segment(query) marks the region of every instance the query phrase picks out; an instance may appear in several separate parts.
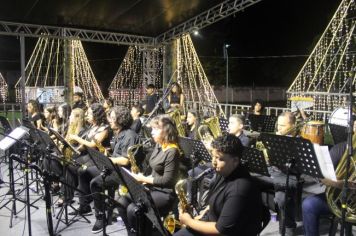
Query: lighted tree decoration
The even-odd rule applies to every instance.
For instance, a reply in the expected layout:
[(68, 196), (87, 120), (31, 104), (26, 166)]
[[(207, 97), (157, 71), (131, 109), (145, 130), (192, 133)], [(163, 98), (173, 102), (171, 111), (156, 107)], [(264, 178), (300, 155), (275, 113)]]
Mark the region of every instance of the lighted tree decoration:
[(192, 41), (190, 35), (185, 35), (180, 38), (176, 40), (177, 70), (177, 80), (182, 88), (185, 97), (187, 101), (192, 101), (191, 105), (192, 104), (199, 104), (199, 110), (208, 113), (217, 115), (226, 116), (225, 115), (216, 97), (207, 77), (201, 64), (198, 56), (195, 49)]
[[(25, 90), (26, 98), (26, 102), (30, 99), (38, 99), (43, 103), (59, 103), (64, 102), (65, 99), (64, 92), (68, 90), (67, 86), (72, 86), (74, 91), (79, 91), (83, 92), (85, 101), (86, 99), (93, 98), (99, 101), (103, 101), (103, 96), (87, 58), (81, 41), (77, 40), (70, 40), (65, 43), (65, 41), (61, 39), (50, 39), (52, 38), (41, 37), (38, 40), (31, 56), (25, 68), (26, 74)], [(16, 90), (16, 99), (19, 103), (22, 99), (20, 89), (20, 78), (15, 86)], [(70, 70), (70, 75), (73, 76), (72, 83), (64, 81), (65, 75), (64, 70)], [(66, 51), (64, 47), (67, 47), (67, 56), (70, 61), (65, 64), (64, 59)]]
[(7, 101), (8, 95), (8, 86), (4, 78), (0, 72), (0, 102), (6, 103), (5, 102)]
[(154, 84), (156, 88), (162, 88), (162, 71), (163, 51), (163, 47), (149, 49), (145, 48), (140, 49), (138, 46), (130, 46), (109, 88), (109, 96), (114, 100), (115, 104), (127, 106), (129, 107), (143, 100), (146, 94), (145, 88), (149, 84)]
[(356, 87), (355, 80), (355, 39), (354, 35), (356, 22), (354, 19), (355, 13), (355, 4), (354, 0), (343, 0), (329, 23), (326, 29), (313, 50), (309, 57), (287, 92), (288, 97), (310, 97), (314, 99), (314, 110), (332, 111), (336, 108), (347, 104), (349, 89), (348, 80), (352, 81), (354, 92)]

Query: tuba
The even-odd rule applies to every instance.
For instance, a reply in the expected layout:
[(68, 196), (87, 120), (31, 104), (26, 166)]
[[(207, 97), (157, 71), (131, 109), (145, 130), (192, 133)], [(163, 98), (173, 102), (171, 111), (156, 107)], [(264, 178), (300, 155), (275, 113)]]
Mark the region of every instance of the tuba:
[[(326, 189), (326, 196), (328, 205), (331, 210), (337, 217), (341, 218), (342, 214), (342, 190), (337, 188), (328, 186)], [(356, 190), (351, 188), (347, 195), (346, 206), (346, 221), (355, 224), (356, 222)], [(347, 158), (349, 158), (348, 154), (348, 150), (347, 148), (341, 159), (336, 169), (336, 175), (337, 179), (344, 179), (347, 172), (346, 169)], [(351, 160), (350, 161), (350, 168), (349, 170), (350, 176), (348, 180), (350, 182), (356, 182), (356, 153), (354, 152)], [(356, 148), (356, 135), (353, 135), (352, 144), (352, 148)]]
[(178, 135), (182, 137), (184, 137), (186, 136), (185, 129), (183, 125), (183, 124), (180, 112), (178, 109), (176, 109), (172, 111), (168, 113), (168, 114), (174, 122), (178, 131)]
[(217, 116), (213, 116), (201, 122), (201, 124), (198, 129), (198, 133), (199, 137), (201, 140), (206, 142), (211, 143), (211, 141), (219, 136), (221, 136), (222, 132), (220, 126), (219, 119)]
[(132, 171), (135, 175), (136, 174), (140, 172), (140, 170), (136, 162), (135, 155), (142, 146), (142, 144), (137, 144), (129, 147), (127, 151), (127, 158), (129, 159), (131, 166), (131, 173)]

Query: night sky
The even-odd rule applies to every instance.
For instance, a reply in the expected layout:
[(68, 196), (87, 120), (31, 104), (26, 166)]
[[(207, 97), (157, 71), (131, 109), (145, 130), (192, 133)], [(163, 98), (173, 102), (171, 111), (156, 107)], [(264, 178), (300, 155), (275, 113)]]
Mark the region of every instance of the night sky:
[[(225, 81), (225, 62), (223, 58), (223, 46), (226, 42), (232, 46), (228, 49), (230, 71), (229, 69), (230, 84), (237, 86), (273, 86), (288, 87), (292, 82), (304, 63), (339, 5), (340, 0), (264, 0), (243, 11), (201, 30), (199, 36), (192, 36), (194, 44), (209, 79), (213, 85), (223, 85)], [(93, 70), (105, 95), (108, 87), (116, 73), (128, 47), (114, 45), (84, 42), (83, 44)], [(6, 76), (8, 71), (20, 71), (20, 66), (19, 40), (15, 37), (0, 36), (0, 71)], [(35, 39), (26, 39), (26, 54), (28, 59), (34, 47)]]

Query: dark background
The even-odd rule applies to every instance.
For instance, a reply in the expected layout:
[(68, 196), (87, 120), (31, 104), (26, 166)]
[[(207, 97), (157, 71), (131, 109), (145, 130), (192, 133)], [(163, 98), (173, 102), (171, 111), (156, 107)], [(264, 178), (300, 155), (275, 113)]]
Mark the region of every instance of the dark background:
[[(230, 86), (274, 86), (287, 87), (291, 84), (325, 29), (341, 0), (263, 0), (245, 10), (207, 27), (199, 31), (199, 36), (192, 35), (193, 41), (206, 73), (209, 79), (213, 85), (225, 85), (225, 61), (223, 57), (223, 46), (225, 42), (231, 45), (228, 49)], [(115, 75), (127, 50), (127, 46), (121, 46), (106, 44), (82, 42), (95, 75), (104, 93), (107, 94), (107, 89)], [(19, 38), (7, 36), (0, 36), (0, 71), (7, 78), (10, 85), (16, 82), (20, 69), (20, 57)], [(30, 57), (36, 41), (34, 38), (26, 38), (26, 61)]]

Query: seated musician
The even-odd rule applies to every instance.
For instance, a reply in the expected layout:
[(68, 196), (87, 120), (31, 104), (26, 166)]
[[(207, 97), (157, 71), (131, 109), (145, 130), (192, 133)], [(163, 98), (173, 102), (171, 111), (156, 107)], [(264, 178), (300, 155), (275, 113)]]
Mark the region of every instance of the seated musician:
[(43, 125), (42, 130), (48, 131), (48, 128), (51, 128), (57, 131), (58, 131), (59, 125), (59, 120), (56, 107), (54, 106), (47, 106), (44, 110), (44, 114), (45, 122), (44, 127)]
[(250, 114), (257, 115), (263, 115), (264, 113), (264, 105), (262, 100), (258, 99), (254, 100), (251, 107), (252, 107), (252, 110)]
[(28, 104), (27, 105), (27, 109), (29, 117), (30, 120), (37, 129), (42, 129), (40, 128), (44, 127), (44, 121), (45, 119), (43, 115), (40, 111), (40, 107), (39, 103), (35, 100), (29, 100)]
[[(289, 180), (289, 185), (287, 203), (285, 203), (286, 174), (276, 167), (270, 166), (268, 170), (271, 177), (261, 176), (257, 177), (262, 183), (268, 185), (272, 185), (275, 191), (274, 201), (278, 207), (280, 217), (285, 216), (286, 235), (295, 235), (296, 224), (295, 217), (296, 212), (295, 205), (295, 199), (297, 188), (297, 177), (291, 173)], [(280, 114), (277, 121), (277, 135), (294, 136), (296, 135), (296, 129), (295, 125), (296, 121), (295, 116), (290, 112), (285, 112)], [(287, 210), (284, 214), (284, 205), (287, 204)], [(282, 219), (279, 222), (281, 231), (282, 225)]]
[(176, 82), (172, 83), (172, 88), (170, 94), (168, 95), (168, 99), (170, 107), (170, 108), (175, 109), (179, 109), (181, 112), (184, 108), (184, 95), (183, 95), (181, 86), (177, 83)]
[[(149, 159), (149, 166), (152, 170), (150, 175), (146, 176), (142, 174), (136, 174), (132, 176), (139, 182), (145, 184), (149, 187), (151, 196), (160, 216), (165, 216), (172, 210), (175, 197), (174, 186), (178, 180), (179, 168), (179, 152), (177, 143), (178, 141), (178, 132), (172, 120), (168, 116), (163, 115), (156, 117), (151, 121), (152, 131), (152, 136), (156, 144), (156, 145)], [(120, 215), (125, 223), (128, 235), (135, 235), (136, 224), (135, 209), (135, 205), (129, 196), (124, 196), (119, 199), (120, 206), (119, 211)]]
[[(308, 197), (304, 199), (302, 205), (303, 223), (304, 233), (306, 236), (310, 236), (319, 235), (319, 220), (321, 216), (326, 215), (331, 215), (331, 212), (327, 202), (325, 193), (321, 193), (313, 196)], [(330, 156), (332, 160), (335, 170), (342, 157), (346, 155), (347, 145), (347, 141), (336, 144), (330, 150)], [(343, 180), (334, 181), (327, 179), (322, 179), (321, 182), (327, 186), (342, 189), (343, 187)], [(356, 187), (356, 182), (350, 182), (348, 187), (355, 189)], [(354, 121), (353, 131), (356, 132), (356, 121)], [(356, 136), (353, 134), (353, 140), (355, 140)], [(356, 143), (353, 141), (354, 145)]]
[[(90, 126), (81, 136), (77, 134), (71, 134), (68, 130), (69, 134), (65, 137), (70, 143), (74, 143), (79, 146), (76, 148), (80, 151), (80, 155), (73, 155), (73, 159), (77, 165), (69, 165), (67, 169), (66, 178), (70, 185), (75, 186), (79, 184), (78, 188), (83, 191), (79, 193), (81, 197), (81, 194), (90, 193), (89, 187), (81, 182), (80, 181), (80, 176), (85, 172), (84, 168), (80, 168), (78, 164), (83, 165), (87, 167), (94, 166), (89, 156), (86, 151), (86, 147), (97, 148), (104, 148), (109, 145), (110, 139), (110, 133), (106, 118), (106, 114), (102, 105), (98, 103), (93, 103), (89, 108), (87, 114), (88, 115), (87, 120)], [(91, 211), (90, 206), (88, 205), (79, 209), (79, 213), (86, 213)], [(73, 198), (73, 193), (71, 193), (68, 198), (69, 199)], [(83, 198), (79, 198), (80, 201)]]
[(66, 103), (62, 103), (58, 108), (58, 117), (59, 125), (58, 130), (59, 134), (65, 137), (68, 129), (69, 123), (69, 117), (71, 113), (71, 107)]
[(130, 128), (138, 134), (140, 133), (142, 125), (140, 117), (143, 115), (143, 108), (138, 104), (133, 106), (132, 105), (130, 113), (133, 119), (133, 122)]
[(180, 209), (179, 216), (180, 223), (187, 227), (178, 231), (175, 235), (179, 236), (196, 235), (216, 235), (220, 234), (225, 235), (256, 235), (261, 231), (262, 205), (261, 194), (259, 190), (255, 185), (247, 169), (241, 165), (240, 159), (242, 155), (243, 149), (241, 142), (236, 136), (229, 134), (225, 134), (212, 141), (212, 165), (217, 174), (216, 178), (211, 185), (209, 196), (209, 205), (207, 209), (202, 212), (208, 214), (204, 216), (200, 215), (198, 218), (194, 218), (189, 214)]
[(243, 146), (248, 147), (249, 145), (249, 138), (245, 135), (243, 131), (244, 125), (244, 118), (242, 115), (236, 114), (234, 114), (229, 117), (228, 131), (229, 133), (234, 135), (239, 138)]
[(198, 114), (196, 110), (189, 110), (187, 114), (187, 119), (186, 119), (188, 127), (186, 128), (188, 128), (186, 133), (188, 138), (195, 139), (199, 139), (198, 131), (199, 125), (199, 118)]
[[(117, 188), (119, 185), (119, 179), (112, 174), (108, 175), (105, 180), (106, 184), (104, 187), (102, 175), (100, 175), (102, 170), (100, 170), (95, 166), (89, 166), (79, 177), (79, 189), (85, 193), (89, 194), (92, 193), (93, 197), (90, 197), (81, 195), (79, 211), (81, 213), (86, 213), (91, 211), (90, 207), (90, 203), (93, 198), (94, 202), (96, 221), (92, 229), (92, 233), (97, 233), (102, 231), (104, 224), (103, 217), (105, 206), (105, 200), (101, 195), (95, 193), (101, 193), (104, 188)], [(114, 133), (111, 145), (113, 152), (110, 158), (114, 164), (122, 166), (129, 166), (130, 164), (129, 160), (127, 157), (127, 149), (131, 146), (139, 143), (139, 137), (130, 127), (132, 123), (132, 118), (130, 114), (130, 110), (128, 108), (121, 106), (111, 108), (109, 120), (110, 126)], [(141, 166), (142, 159), (137, 159), (137, 165)]]
[(83, 99), (84, 94), (81, 92), (75, 92), (73, 95), (73, 102), (72, 109), (79, 108), (83, 109), (85, 112), (87, 109), (87, 107)]

